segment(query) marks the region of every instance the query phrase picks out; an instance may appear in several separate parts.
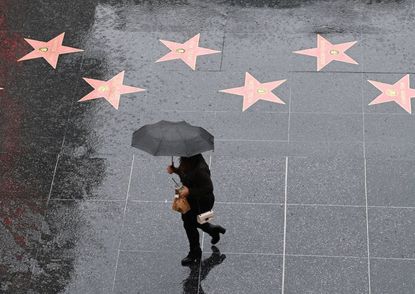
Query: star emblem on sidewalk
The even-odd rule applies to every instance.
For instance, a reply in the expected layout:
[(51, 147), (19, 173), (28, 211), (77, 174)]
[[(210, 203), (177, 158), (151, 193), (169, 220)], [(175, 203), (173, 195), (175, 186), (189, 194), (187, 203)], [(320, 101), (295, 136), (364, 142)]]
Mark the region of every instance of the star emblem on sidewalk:
[(244, 111), (254, 104), (260, 100), (265, 100), (271, 102), (282, 104), (286, 104), (279, 97), (271, 92), (287, 80), (281, 80), (264, 83), (261, 83), (257, 80), (250, 74), (246, 71), (245, 78), (245, 85), (242, 87), (233, 88), (222, 90), (220, 92), (237, 95), (244, 96), (242, 111)]
[(59, 56), (63, 54), (67, 54), (71, 53), (80, 52), (84, 50), (65, 46), (62, 45), (65, 33), (63, 33), (47, 42), (29, 39), (23, 39), (27, 42), (34, 48), (34, 50), (21, 58), (17, 61), (22, 61), (26, 60), (40, 58), (44, 58), (55, 70), (56, 68)]
[(393, 85), (379, 82), (370, 80), (367, 81), (383, 93), (374, 99), (369, 105), (374, 105), (393, 101), (409, 113), (411, 113), (411, 98), (415, 96), (415, 89), (411, 89), (410, 86), (409, 74), (407, 74), (394, 84)]
[(305, 49), (306, 50), (294, 51), (293, 53), (310, 56), (317, 57), (317, 71), (319, 71), (327, 65), (333, 61), (337, 61), (354, 64), (359, 64), (344, 52), (352, 47), (357, 41), (350, 42), (337, 44), (333, 44), (318, 34), (317, 37), (317, 48)]
[(107, 100), (115, 109), (118, 109), (121, 94), (125, 94), (145, 91), (145, 89), (123, 85), (124, 71), (122, 71), (108, 81), (104, 81), (87, 78), (83, 79), (95, 89), (77, 102), (81, 102), (99, 98), (103, 98)]
[(214, 50), (206, 48), (198, 47), (200, 37), (200, 33), (196, 35), (184, 43), (179, 43), (163, 40), (159, 40), (172, 51), (163, 56), (155, 62), (161, 62), (171, 60), (180, 59), (184, 62), (195, 71), (197, 58), (199, 56), (220, 53), (221, 51)]

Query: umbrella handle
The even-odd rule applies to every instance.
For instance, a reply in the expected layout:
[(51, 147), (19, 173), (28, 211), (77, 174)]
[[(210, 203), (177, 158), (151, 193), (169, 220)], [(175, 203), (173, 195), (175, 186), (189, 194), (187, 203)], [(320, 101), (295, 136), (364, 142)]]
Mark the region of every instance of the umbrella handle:
[(173, 156), (171, 156), (171, 165), (173, 166), (174, 165)]

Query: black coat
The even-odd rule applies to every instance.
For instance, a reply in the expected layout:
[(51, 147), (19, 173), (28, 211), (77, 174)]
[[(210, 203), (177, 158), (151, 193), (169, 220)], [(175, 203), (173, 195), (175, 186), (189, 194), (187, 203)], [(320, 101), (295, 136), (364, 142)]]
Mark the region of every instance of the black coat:
[(213, 186), (212, 182), (209, 168), (205, 161), (203, 160), (193, 169), (185, 173), (178, 173), (181, 181), (184, 186), (188, 187), (189, 191), (189, 195), (187, 198), (192, 210), (200, 211), (200, 213), (211, 209), (214, 201)]

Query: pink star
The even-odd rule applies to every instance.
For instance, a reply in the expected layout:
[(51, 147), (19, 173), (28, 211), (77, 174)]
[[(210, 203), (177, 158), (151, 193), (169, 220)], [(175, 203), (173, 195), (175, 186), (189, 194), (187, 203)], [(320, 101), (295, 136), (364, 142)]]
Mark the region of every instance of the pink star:
[(111, 79), (107, 81), (104, 81), (87, 78), (83, 79), (95, 89), (77, 102), (80, 102), (100, 98), (104, 98), (116, 109), (118, 109), (121, 94), (125, 94), (145, 91), (145, 89), (123, 85), (124, 71), (122, 71)]
[(186, 63), (190, 67), (195, 71), (196, 65), (196, 60), (198, 56), (211, 54), (220, 53), (220, 51), (204, 48), (198, 46), (200, 37), (200, 33), (196, 35), (184, 43), (179, 43), (163, 40), (159, 40), (172, 51), (168, 53), (155, 62), (159, 62), (171, 60), (180, 59)]
[(317, 37), (317, 48), (305, 49), (307, 50), (294, 51), (293, 53), (317, 57), (317, 71), (319, 71), (331, 62), (333, 61), (337, 61), (354, 64), (359, 64), (344, 52), (352, 47), (357, 41), (337, 44), (333, 44), (318, 34)]
[(37, 41), (38, 40), (24, 39), (36, 50), (34, 50), (18, 60), (19, 61), (30, 60), (28, 59), (44, 58), (55, 70), (58, 61), (59, 55), (83, 51), (83, 50), (65, 46), (62, 45), (65, 33), (63, 33), (58, 36), (54, 38), (47, 42)]
[(274, 81), (266, 83), (261, 83), (255, 79), (252, 75), (246, 72), (245, 79), (245, 85), (242, 87), (220, 90), (220, 92), (237, 95), (244, 96), (243, 105), (242, 111), (244, 111), (255, 103), (260, 100), (264, 100), (272, 102), (282, 104), (286, 104), (278, 97), (271, 91), (276, 88), (287, 80), (282, 80)]
[(409, 113), (411, 113), (411, 97), (415, 97), (415, 89), (410, 88), (409, 74), (401, 78), (399, 81), (392, 85), (375, 81), (368, 80), (371, 84), (381, 91), (383, 92), (368, 105), (372, 105), (379, 104), (393, 101), (395, 102)]

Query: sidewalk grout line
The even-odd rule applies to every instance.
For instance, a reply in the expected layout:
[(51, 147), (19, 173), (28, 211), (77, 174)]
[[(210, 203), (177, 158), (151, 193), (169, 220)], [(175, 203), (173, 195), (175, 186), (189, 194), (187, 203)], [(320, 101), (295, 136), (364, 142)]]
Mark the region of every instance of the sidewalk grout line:
[(285, 190), (284, 211), (284, 218), (283, 245), (283, 255), (282, 276), (282, 280), (281, 293), (284, 294), (285, 288), (285, 273), (286, 253), (286, 242), (287, 222), (287, 202), (288, 182), (288, 157), (286, 157), (285, 178)]
[(119, 238), (119, 240), (117, 252), (117, 257), (115, 267), (113, 280), (111, 293), (114, 293), (115, 287), (115, 283), (117, 274), (119, 259), (121, 248), (122, 237), (122, 233), (124, 228), (126, 212), (128, 203), (132, 175), (134, 163), (134, 155), (133, 153), (130, 172), (128, 185), (124, 208), (123, 211), (123, 215), (121, 228)]
[[(331, 258), (354, 259), (363, 259), (361, 260), (369, 259), (365, 256), (352, 256), (354, 255), (348, 256), (337, 255), (311, 254), (305, 254), (285, 253), (285, 257), (299, 257), (322, 258)], [(237, 255), (275, 256), (283, 257), (284, 253), (275, 253), (253, 252), (239, 252), (225, 251), (221, 251), (222, 254)], [(137, 253), (184, 253), (180, 251), (166, 250), (138, 250), (124, 249), (120, 249), (120, 252)], [(415, 262), (415, 258), (406, 258), (384, 257), (371, 257), (370, 260), (389, 260), (404, 261)], [(207, 253), (212, 253), (210, 252), (204, 252)]]
[[(320, 203), (322, 204), (315, 203), (317, 204), (309, 203), (289, 203), (287, 202), (286, 206), (293, 206), (316, 207), (337, 207), (342, 208), (340, 207), (349, 208), (365, 208), (367, 205), (359, 205), (337, 204), (328, 204)], [(259, 205), (280, 206), (284, 206), (286, 203), (263, 203), (257, 202), (259, 203), (251, 202), (227, 202), (215, 201), (215, 204), (234, 205)], [(63, 201), (86, 202), (115, 202), (113, 203), (121, 202), (125, 202), (125, 200), (107, 200), (93, 199), (89, 200), (81, 199), (59, 199), (55, 198), (50, 201)], [(368, 205), (368, 208), (373, 209), (415, 209), (415, 207), (395, 206)], [(160, 201), (154, 200), (144, 200), (130, 199), (129, 202), (144, 203), (158, 203), (162, 204), (169, 203), (173, 202), (170, 200), (163, 200), (165, 201), (159, 200)]]
[[(365, 204), (366, 226), (366, 232), (367, 254), (367, 262), (368, 284), (368, 293), (371, 294), (371, 282), (370, 259), (370, 251), (369, 228), (368, 198), (367, 179), (367, 171), (366, 148), (365, 124), (365, 111), (364, 86), (363, 82), (364, 76), (364, 66), (365, 64), (364, 59), (365, 55), (363, 50), (362, 57), (362, 63), (361, 86), (361, 94), (362, 116), (362, 128), (363, 150), (364, 176), (364, 182)], [(361, 31), (361, 35), (363, 35), (363, 31)]]

